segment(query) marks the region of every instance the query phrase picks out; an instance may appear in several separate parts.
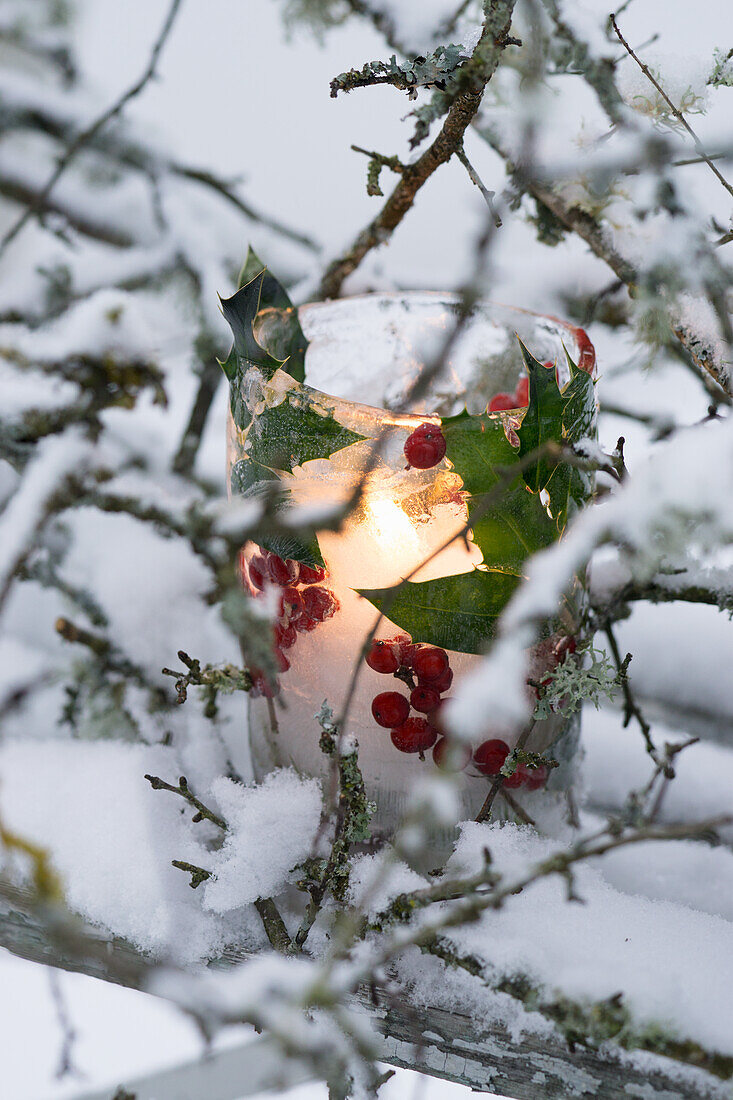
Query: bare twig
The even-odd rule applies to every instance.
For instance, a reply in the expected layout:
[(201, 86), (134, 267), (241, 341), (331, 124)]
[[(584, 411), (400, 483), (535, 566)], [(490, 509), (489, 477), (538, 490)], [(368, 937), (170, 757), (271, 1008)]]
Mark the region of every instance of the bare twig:
[(462, 144), (456, 151), (456, 155), (458, 159), (465, 167), (471, 181), (479, 190), (484, 198), (491, 213), (496, 229), (501, 228), (503, 223), (494, 203), (495, 192), (487, 189), (483, 183), (478, 173), (469, 160)]
[(209, 808), (195, 796), (189, 787), (185, 776), (180, 776), (178, 786), (173, 786), (160, 778), (146, 773), (144, 777), (154, 790), (167, 790), (180, 796), (195, 808), (196, 812), (192, 819), (195, 823), (204, 819), (211, 822), (223, 831), (226, 831), (228, 827), (226, 821)]
[(10, 243), (15, 239), (29, 221), (41, 213), (58, 181), (83, 147), (89, 143), (111, 120), (120, 115), (126, 106), (144, 90), (147, 85), (157, 74), (157, 68), (161, 53), (171, 32), (183, 0), (172, 0), (169, 9), (161, 29), (153, 45), (148, 62), (141, 76), (109, 107), (86, 128), (78, 134), (65, 151), (44, 187), (22, 214), (11, 226), (0, 241), (0, 259)]
[(254, 903), (256, 909), (259, 915), (271, 946), (280, 953), (286, 955), (292, 955), (296, 953), (296, 949), (285, 924), (275, 904), (271, 898), (257, 898)]
[(614, 13), (610, 17), (611, 24), (619, 40), (629, 55), (636, 63), (655, 89), (664, 100), (674, 117), (683, 127), (692, 139), (699, 157), (710, 169), (732, 198), (733, 196), (733, 188), (718, 169), (713, 160), (705, 151), (699, 138), (683, 114), (672, 101), (646, 64), (641, 60), (620, 31)]
[[(483, 822), (489, 817), (493, 804), (498, 793), (503, 790), (504, 780), (505, 778), (500, 772), (493, 781), (489, 791), (475, 819), (478, 822)], [(536, 724), (533, 718), (523, 730), (518, 738), (513, 750), (522, 749), (527, 742)]]
[(172, 860), (171, 865), (191, 875), (189, 884), (192, 889), (196, 889), (205, 881), (212, 877), (210, 871), (182, 860)]
[(56, 1071), (56, 1078), (61, 1079), (70, 1075), (78, 1075), (79, 1071), (76, 1069), (73, 1058), (73, 1051), (77, 1036), (76, 1032), (72, 1024), (66, 999), (61, 984), (60, 973), (54, 968), (49, 966), (48, 971), (49, 983), (57, 1019), (61, 1034), (61, 1046), (58, 1067)]
[(628, 676), (628, 668), (632, 655), (628, 654), (622, 659), (613, 627), (610, 621), (605, 621), (604, 626), (604, 631), (607, 637), (612, 656), (617, 669), (618, 682), (622, 692), (624, 701), (624, 709), (623, 728), (627, 727), (633, 718), (638, 724), (645, 742), (646, 750), (656, 765), (660, 765), (661, 759), (651, 736), (651, 726), (647, 721), (633, 694)]

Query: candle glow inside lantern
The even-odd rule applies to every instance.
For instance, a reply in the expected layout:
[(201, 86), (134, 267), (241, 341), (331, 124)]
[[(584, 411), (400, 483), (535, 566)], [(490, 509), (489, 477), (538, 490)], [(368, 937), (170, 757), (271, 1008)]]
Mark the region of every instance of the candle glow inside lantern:
[[(477, 305), (444, 370), (407, 413), (401, 405), (455, 320), (457, 299), (434, 293), (375, 295), (301, 307), (298, 316), (309, 345), (305, 363), (307, 385), (262, 348), (277, 346), (272, 334), (273, 309), (258, 313), (263, 274), (222, 305), (235, 334), (236, 361), (230, 356), (231, 407), (228, 452), (230, 493), (252, 495), (278, 480), (285, 509), (298, 504), (323, 517), (359, 494), (341, 528), (318, 530), (316, 538), (279, 536), (265, 546), (247, 545), (242, 556), (243, 579), (253, 596), (276, 604), (274, 631), (278, 678), (262, 676), (248, 703), (250, 740), (257, 779), (276, 767), (291, 766), (303, 774), (325, 776), (329, 764), (319, 749), (320, 729), (315, 717), (325, 699), (338, 717), (358, 669), (344, 731), (358, 740), (360, 765), (368, 793), (377, 804), (375, 827), (389, 830), (401, 814), (407, 792), (423, 770), (440, 766), (447, 744), (441, 733), (440, 706), (489, 644), (502, 611), (523, 576), (527, 557), (560, 537), (570, 514), (591, 499), (591, 477), (577, 468), (551, 460), (542, 448), (549, 440), (574, 442), (595, 433), (594, 351), (583, 331), (554, 319), (486, 303)], [(535, 822), (556, 820), (574, 780), (579, 721), (556, 714), (537, 722), (523, 748), (554, 758), (557, 768), (518, 768), (496, 810), (514, 817), (510, 804), (521, 803)], [(521, 730), (497, 726), (488, 712), (483, 742), (462, 772), (465, 816), (476, 815), (501, 764), (501, 742), (513, 748)], [(530, 693), (575, 646), (583, 588), (579, 580), (568, 594), (552, 628), (529, 655)], [(407, 441), (438, 441), (433, 453)], [(373, 630), (377, 642), (364, 657), (364, 645)], [(495, 398), (499, 390), (511, 390), (512, 400)], [(297, 327), (301, 363), (305, 340)], [(408, 463), (411, 449), (420, 465)]]

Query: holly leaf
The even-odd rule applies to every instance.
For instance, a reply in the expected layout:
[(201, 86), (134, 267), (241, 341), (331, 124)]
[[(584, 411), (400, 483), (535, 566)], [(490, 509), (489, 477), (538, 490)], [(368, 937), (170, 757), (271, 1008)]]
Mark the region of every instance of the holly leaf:
[(595, 393), (593, 378), (589, 373), (576, 365), (564, 348), (570, 375), (570, 379), (562, 393), (564, 405), (562, 417), (563, 437), (566, 442), (575, 443), (593, 433), (596, 412)]
[(315, 533), (309, 540), (297, 535), (265, 534), (256, 536), (258, 545), (284, 559), (291, 559), (304, 565), (313, 567), (325, 565)]
[[(311, 566), (323, 566), (324, 562), (315, 532), (310, 536), (294, 533), (258, 534), (257, 541), (259, 545), (283, 558), (289, 558)], [(281, 481), (277, 473), (245, 457), (232, 466), (230, 480), (232, 493), (252, 497)], [(288, 508), (288, 492), (283, 488), (275, 510), (276, 515), (284, 511)]]
[(286, 309), (292, 306), (290, 299), (281, 283), (271, 273), (249, 245), (246, 258), (239, 275), (237, 284), (239, 289), (255, 279), (260, 273), (264, 273), (262, 284), (259, 309), (272, 308)]
[(235, 424), (243, 431), (251, 422), (251, 413), (244, 400), (242, 381), (247, 370), (255, 366), (267, 380), (284, 364), (275, 359), (256, 342), (253, 330), (253, 322), (258, 311), (265, 272), (263, 271), (228, 299), (220, 299), (222, 311), (233, 332), (235, 346), (221, 365), (230, 383), (230, 407)]
[[(466, 411), (441, 421), (448, 459), (463, 483), (472, 538), (483, 554), (484, 564), (471, 572), (419, 583), (405, 583), (389, 589), (361, 590), (362, 595), (415, 639), (465, 652), (481, 653), (494, 634), (497, 620), (520, 581), (528, 557), (553, 543), (565, 526), (570, 501), (587, 502), (591, 490), (587, 476), (565, 462), (540, 459), (530, 463), (522, 473), (516, 459), (525, 457), (551, 440), (557, 443), (574, 442), (593, 431), (595, 400), (592, 377), (571, 364), (569, 383), (561, 393), (555, 372), (533, 358), (520, 342), (530, 381), (530, 403), (519, 430), (519, 454), (508, 440), (502, 418), (488, 414), (472, 416)], [(543, 489), (547, 491), (551, 516), (540, 495)], [(491, 497), (501, 485), (496, 501)]]
[(299, 322), (297, 309), (293, 305), (284, 287), (274, 275), (268, 271), (250, 245), (247, 256), (239, 276), (238, 285), (240, 289), (263, 273), (259, 305), (256, 314), (255, 326), (260, 340), (266, 351), (275, 358), (287, 364), (283, 369), (298, 381), (305, 381), (305, 355), (309, 344)]
[[(520, 339), (520, 347), (529, 379), (529, 405), (517, 433), (520, 441), (519, 455), (521, 459), (551, 441), (559, 444), (563, 437), (562, 419), (564, 410), (564, 402), (557, 380), (555, 368), (546, 368), (544, 364), (535, 359)], [(557, 468), (557, 463), (546, 458), (540, 458), (525, 469), (524, 480), (532, 492), (538, 493), (546, 487)]]
[(519, 582), (519, 578), (509, 574), (478, 569), (471, 572), (416, 583), (408, 582), (395, 588), (359, 590), (359, 594), (366, 598), (399, 627), (407, 632), (415, 639), (465, 653), (480, 653), (485, 650), (487, 641), (494, 636), (497, 620)]
[(456, 416), (443, 419), (441, 426), (446, 442), (446, 453), (468, 494), (468, 519), (472, 526), (473, 540), (481, 550), (488, 568), (520, 575), (525, 559), (537, 550), (550, 545), (556, 536), (554, 526), (539, 498), (528, 490), (519, 471), (506, 486), (497, 501), (487, 508), (486, 498), (517, 461), (517, 453), (508, 440), (501, 419), (487, 414), (472, 416), (465, 411)]
[(321, 415), (303, 404), (299, 395), (291, 402), (289, 394), (279, 405), (266, 408), (254, 419), (247, 438), (247, 453), (252, 460), (272, 469), (292, 472), (295, 467), (314, 459), (330, 458), (333, 453), (365, 438), (341, 425), (332, 414)]

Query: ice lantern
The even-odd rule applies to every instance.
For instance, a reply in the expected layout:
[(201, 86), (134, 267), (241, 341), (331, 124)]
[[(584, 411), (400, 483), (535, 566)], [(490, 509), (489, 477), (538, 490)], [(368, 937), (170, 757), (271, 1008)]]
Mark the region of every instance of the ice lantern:
[[(442, 293), (379, 294), (308, 305), (298, 310), (308, 385), (296, 378), (261, 346), (276, 352), (277, 311), (258, 312), (260, 276), (223, 305), (235, 335), (238, 365), (232, 370), (228, 452), (230, 493), (252, 495), (277, 478), (283, 488), (283, 507), (308, 504), (315, 518), (351, 498), (360, 483), (363, 493), (340, 530), (321, 530), (312, 542), (295, 537), (244, 547), (242, 579), (253, 595), (280, 607), (274, 627), (279, 674), (274, 685), (262, 678), (249, 700), (249, 734), (256, 777), (283, 765), (315, 777), (327, 774), (316, 716), (324, 700), (340, 715), (357, 666), (359, 671), (344, 730), (358, 740), (360, 763), (369, 794), (378, 805), (373, 827), (388, 832), (400, 817), (408, 790), (425, 769), (435, 768), (447, 743), (441, 738), (440, 707), (489, 644), (497, 619), (522, 576), (527, 556), (560, 538), (569, 514), (591, 498), (591, 477), (575, 468), (543, 461), (517, 464), (547, 439), (577, 440), (595, 434), (594, 351), (584, 331), (556, 319), (489, 303), (478, 304), (442, 371), (407, 413), (402, 408), (416, 380), (456, 321), (458, 300)], [(555, 714), (535, 724), (524, 750), (545, 754), (559, 763), (549, 773), (524, 767), (494, 802), (493, 814), (549, 824), (572, 807), (579, 720)], [(529, 655), (530, 693), (575, 646), (583, 592), (579, 578), (564, 600), (550, 632)], [(464, 812), (475, 817), (501, 764), (501, 746), (480, 750), (462, 772)], [(437, 441), (437, 450), (417, 452), (419, 465), (408, 464), (404, 446), (416, 430)], [(515, 746), (520, 730), (496, 728), (487, 712), (483, 740)], [(382, 642), (364, 659), (364, 644), (383, 609), (374, 637)], [(491, 403), (511, 407), (491, 413), (485, 410), (499, 390), (514, 396)], [(515, 464), (518, 474), (496, 490), (500, 472)]]

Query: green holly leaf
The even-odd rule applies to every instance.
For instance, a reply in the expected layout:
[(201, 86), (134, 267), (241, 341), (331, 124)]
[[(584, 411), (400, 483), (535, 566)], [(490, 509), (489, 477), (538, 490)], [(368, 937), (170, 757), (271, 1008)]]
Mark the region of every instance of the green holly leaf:
[(251, 420), (251, 413), (244, 400), (242, 381), (247, 370), (254, 366), (268, 379), (283, 365), (258, 344), (254, 336), (253, 323), (258, 311), (264, 275), (264, 271), (227, 299), (220, 299), (222, 311), (234, 334), (234, 346), (227, 358), (221, 365), (230, 383), (230, 407), (235, 424), (242, 430), (246, 429)]
[[(519, 454), (522, 458), (551, 441), (561, 443), (563, 437), (562, 420), (564, 409), (564, 401), (558, 385), (555, 368), (547, 368), (532, 356), (520, 339), (520, 347), (529, 378), (529, 405), (517, 433), (520, 441)], [(532, 492), (537, 493), (544, 489), (557, 469), (557, 463), (546, 458), (540, 458), (525, 469), (524, 480)]]
[(358, 592), (415, 639), (465, 653), (482, 653), (488, 640), (494, 636), (497, 620), (519, 582), (519, 578), (509, 574), (478, 569), (471, 572), (417, 583), (408, 582), (396, 588), (364, 590)]
[(311, 408), (303, 405), (297, 396), (292, 402), (288, 397), (277, 406), (266, 408), (255, 418), (247, 438), (247, 452), (252, 460), (272, 469), (291, 472), (294, 468), (314, 459), (330, 458), (333, 453), (362, 440), (362, 436), (344, 427), (331, 414), (320, 415)]
[(264, 272), (259, 309), (272, 308), (288, 309), (292, 304), (281, 282), (267, 270), (266, 264), (262, 262), (250, 245), (248, 249), (246, 258), (239, 275), (237, 284), (240, 289)]
[(308, 343), (299, 321), (297, 309), (293, 305), (285, 289), (276, 277), (271, 274), (250, 246), (238, 280), (240, 290), (262, 273), (260, 298), (256, 313), (256, 324), (259, 339), (267, 352), (276, 359), (286, 364), (283, 369), (298, 381), (305, 381), (305, 359)]
[(519, 471), (504, 488), (499, 499), (487, 508), (486, 499), (500, 480), (516, 463), (517, 453), (507, 439), (501, 419), (487, 414), (472, 416), (465, 411), (456, 416), (443, 419), (441, 426), (446, 442), (446, 453), (468, 494), (468, 518), (472, 526), (473, 540), (483, 553), (485, 563), (489, 569), (521, 574), (524, 562), (534, 552), (551, 544), (556, 536), (554, 525), (537, 495), (529, 492)]
[[(564, 529), (570, 502), (587, 503), (591, 491), (589, 476), (564, 462), (540, 459), (529, 464), (522, 473), (516, 462), (547, 442), (574, 442), (593, 431), (595, 406), (592, 377), (570, 363), (570, 381), (561, 393), (554, 369), (546, 368), (520, 344), (530, 379), (530, 403), (519, 430), (519, 451), (508, 441), (502, 418), (488, 414), (470, 416), (467, 411), (441, 421), (447, 456), (465, 491), (472, 538), (483, 554), (484, 564), (471, 572), (420, 583), (407, 583), (390, 588), (360, 592), (412, 638), (464, 652), (481, 653), (494, 634), (496, 621), (521, 579), (528, 557), (553, 543)], [(546, 490), (551, 516), (539, 495)]]
[[(323, 566), (324, 562), (315, 532), (310, 536), (298, 534), (258, 534), (257, 541), (259, 545), (283, 558), (289, 558), (311, 566)], [(232, 467), (230, 479), (232, 493), (252, 497), (281, 481), (277, 473), (247, 458), (238, 461)], [(288, 508), (288, 492), (283, 489), (275, 510), (276, 515), (284, 511)]]
[(310, 540), (296, 535), (266, 535), (257, 536), (258, 545), (284, 559), (290, 559), (311, 567), (324, 566), (324, 561), (315, 533)]
[[(529, 406), (518, 432), (521, 457), (550, 440), (560, 443), (574, 443), (593, 432), (596, 413), (594, 383), (590, 374), (576, 366), (564, 348), (571, 378), (562, 391), (558, 387), (556, 373), (534, 359), (525, 347), (521, 345), (529, 377)], [(564, 531), (571, 506), (581, 506), (587, 502), (592, 492), (592, 479), (589, 474), (563, 462), (540, 460), (525, 471), (526, 484), (535, 492), (545, 489), (549, 498), (549, 507), (559, 532)]]
[(576, 365), (564, 348), (571, 379), (562, 392), (564, 406), (562, 418), (564, 440), (574, 444), (581, 439), (593, 434), (596, 412), (595, 391), (593, 379), (589, 373)]

